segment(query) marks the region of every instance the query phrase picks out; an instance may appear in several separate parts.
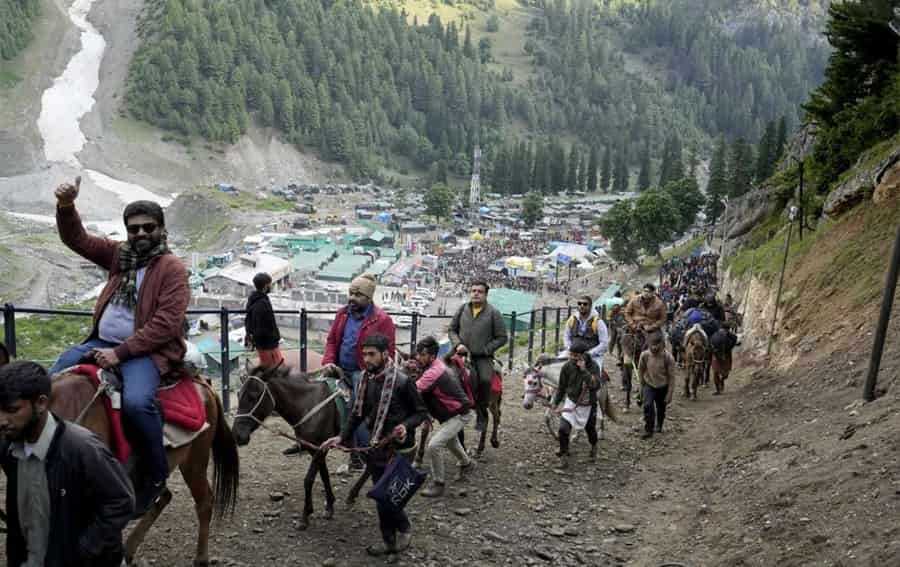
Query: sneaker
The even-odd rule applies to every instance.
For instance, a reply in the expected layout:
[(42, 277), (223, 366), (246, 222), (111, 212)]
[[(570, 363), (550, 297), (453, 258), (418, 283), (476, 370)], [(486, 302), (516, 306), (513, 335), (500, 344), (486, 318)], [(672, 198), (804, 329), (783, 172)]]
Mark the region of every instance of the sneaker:
[[(424, 489), (421, 494), (423, 497), (432, 498), (440, 497), (444, 495), (445, 489), (445, 483), (434, 482)], [(398, 547), (399, 545), (399, 539), (398, 541)]]
[(396, 551), (395, 545), (383, 541), (371, 545), (366, 548), (366, 552), (370, 555), (375, 557), (382, 556), (392, 553)]
[(394, 552), (399, 553), (409, 548), (411, 541), (411, 531), (406, 532), (398, 532), (396, 538), (396, 543)]
[(653, 434), (653, 432), (651, 431), (646, 431), (641, 435), (641, 439), (645, 440), (648, 439), (652, 438)]
[(283, 456), (288, 456), (299, 455), (301, 451), (299, 445), (294, 445), (282, 451)]

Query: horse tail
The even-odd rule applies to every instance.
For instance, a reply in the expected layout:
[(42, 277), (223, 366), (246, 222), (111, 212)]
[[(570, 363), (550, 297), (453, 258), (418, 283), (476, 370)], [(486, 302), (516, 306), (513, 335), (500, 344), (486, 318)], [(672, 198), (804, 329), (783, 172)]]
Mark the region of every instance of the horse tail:
[(238, 447), (227, 421), (221, 400), (217, 394), (210, 390), (211, 395), (215, 401), (217, 414), (216, 425), (212, 446), (214, 469), (213, 480), (215, 515), (219, 519), (233, 512), (235, 508), (238, 494), (240, 462)]

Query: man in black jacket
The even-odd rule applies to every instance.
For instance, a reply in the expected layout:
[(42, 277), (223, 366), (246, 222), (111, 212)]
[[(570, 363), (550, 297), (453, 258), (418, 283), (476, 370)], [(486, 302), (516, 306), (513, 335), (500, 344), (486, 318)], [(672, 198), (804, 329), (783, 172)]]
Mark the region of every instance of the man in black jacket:
[(86, 429), (57, 418), (49, 411), (50, 379), (45, 369), (34, 362), (20, 360), (0, 368), (0, 463), (7, 477), (6, 503), (7, 519), (7, 564), (13, 567), (119, 567), (123, 561), (122, 531), (134, 512), (134, 494), (124, 469), (100, 440)]
[(270, 368), (277, 367), (285, 361), (279, 347), (280, 335), (271, 303), (268, 296), (272, 288), (272, 277), (262, 272), (255, 275), (253, 279), (255, 290), (248, 299), (246, 306), (245, 328), (246, 332), (246, 346), (255, 348), (259, 357), (260, 366)]
[[(374, 334), (365, 338), (360, 345), (366, 369), (361, 378), (350, 417), (339, 435), (329, 439), (322, 445), (322, 449), (327, 449), (341, 443), (345, 446), (349, 446), (353, 433), (360, 424), (365, 422), (370, 432), (371, 449), (367, 456), (366, 466), (371, 473), (373, 483), (377, 483), (382, 476), (393, 453), (410, 454), (415, 450), (415, 430), (428, 416), (428, 410), (413, 381), (390, 360), (388, 353), (390, 343), (386, 335)], [(400, 552), (409, 547), (411, 536), (411, 525), (404, 511), (388, 508), (378, 501), (377, 508), (383, 542), (368, 547), (367, 552), (374, 556)]]

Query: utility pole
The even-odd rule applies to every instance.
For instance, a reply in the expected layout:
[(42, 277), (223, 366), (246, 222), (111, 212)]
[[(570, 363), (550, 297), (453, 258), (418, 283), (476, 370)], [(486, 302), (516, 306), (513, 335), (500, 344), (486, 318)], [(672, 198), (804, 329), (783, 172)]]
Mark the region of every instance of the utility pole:
[(803, 232), (805, 221), (804, 194), (804, 162), (799, 159), (799, 235), (799, 239), (802, 243), (803, 237)]
[(479, 145), (476, 145), (474, 149), (473, 166), (473, 171), (470, 184), (470, 206), (476, 213), (481, 202), (480, 174), (481, 150)]
[(724, 260), (725, 254), (725, 249), (727, 238), (728, 231), (727, 227), (728, 219), (729, 199), (726, 195), (721, 201), (725, 207), (724, 211), (723, 226), (722, 242), (720, 246), (720, 260)]
[(767, 348), (767, 356), (771, 355), (771, 350), (774, 339), (774, 335), (776, 326), (779, 306), (783, 287), (783, 283), (788, 256), (794, 221), (798, 213), (798, 208), (794, 206), (790, 208), (788, 231), (786, 238), (782, 265), (776, 298), (775, 309), (771, 325)]
[(875, 400), (875, 388), (876, 384), (893, 305), (893, 301), (898, 281), (898, 272), (900, 272), (900, 225), (898, 228), (891, 260), (887, 274), (878, 323), (875, 332), (874, 342), (869, 365), (863, 396), (865, 401), (869, 402)]

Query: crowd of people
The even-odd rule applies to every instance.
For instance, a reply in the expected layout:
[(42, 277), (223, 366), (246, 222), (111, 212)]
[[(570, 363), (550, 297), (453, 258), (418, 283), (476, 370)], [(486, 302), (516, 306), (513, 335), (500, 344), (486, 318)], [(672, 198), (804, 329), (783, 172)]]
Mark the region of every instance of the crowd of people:
[[(186, 358), (183, 329), (190, 292), (184, 267), (169, 251), (163, 210), (153, 202), (141, 201), (129, 204), (122, 213), (128, 239), (122, 244), (87, 234), (75, 207), (79, 182), (57, 188), (57, 224), (62, 241), (75, 252), (106, 269), (110, 275), (97, 303), (90, 340), (65, 351), (49, 371), (31, 361), (10, 362), (7, 351), (0, 346), (0, 463), (6, 473), (8, 560), (14, 567), (119, 566), (124, 556), (121, 534), (127, 522), (145, 514), (165, 490), (169, 469), (162, 438), (162, 419), (155, 398), (162, 376), (177, 376)], [(467, 426), (485, 432), (498, 378), (493, 358), (510, 338), (501, 312), (489, 302), (491, 282), (511, 285), (486, 269), (493, 261), (506, 256), (537, 256), (546, 249), (547, 240), (484, 241), (440, 266), (441, 278), (466, 283), (470, 299), (455, 310), (449, 326), (450, 354), (440, 359), (436, 337), (420, 339), (406, 363), (400, 364), (394, 321), (377, 303), (377, 279), (366, 273), (350, 282), (347, 304), (336, 312), (326, 343), (321, 365), (346, 378), (349, 394), (339, 432), (314, 449), (320, 451), (339, 446), (349, 450), (348, 469), (365, 470), (373, 480), (380, 539), (366, 549), (373, 556), (400, 553), (411, 544), (412, 524), (403, 507), (424, 479), (408, 465), (416, 445), (416, 428), (428, 422), (436, 422), (425, 452), (432, 479), (421, 495), (442, 498), (449, 480), (443, 456), (445, 450), (455, 457), (459, 481), (471, 474), (476, 464), (463, 445)], [(560, 417), (558, 454), (563, 468), (569, 466), (570, 440), (574, 430), (586, 431), (592, 460), (597, 457), (598, 422), (609, 409), (609, 376), (603, 360), (612, 346), (622, 353), (626, 331), (640, 339), (634, 354), (644, 413), (645, 440), (663, 431), (665, 413), (675, 388), (676, 361), (666, 347), (666, 329), (673, 347), (680, 341), (674, 333), (682, 321), (694, 322), (709, 335), (710, 353), (717, 354), (719, 333), (729, 336), (735, 324), (716, 298), (716, 256), (705, 255), (665, 262), (660, 291), (652, 283), (605, 319), (594, 310), (591, 295), (578, 294), (577, 309), (565, 323), (565, 356), (551, 404)], [(141, 481), (134, 484), (108, 448), (85, 428), (55, 417), (51, 394), (54, 375), (89, 358), (104, 369), (120, 369), (123, 383), (122, 414), (129, 427)], [(255, 290), (247, 302), (247, 345), (257, 350), (260, 367), (272, 369), (287, 364), (279, 348), (280, 337), (269, 297), (273, 279), (262, 272), (253, 279)], [(302, 452), (299, 438), (284, 454)], [(715, 329), (704, 327), (706, 317), (719, 323)], [(403, 485), (402, 499), (395, 491)]]

